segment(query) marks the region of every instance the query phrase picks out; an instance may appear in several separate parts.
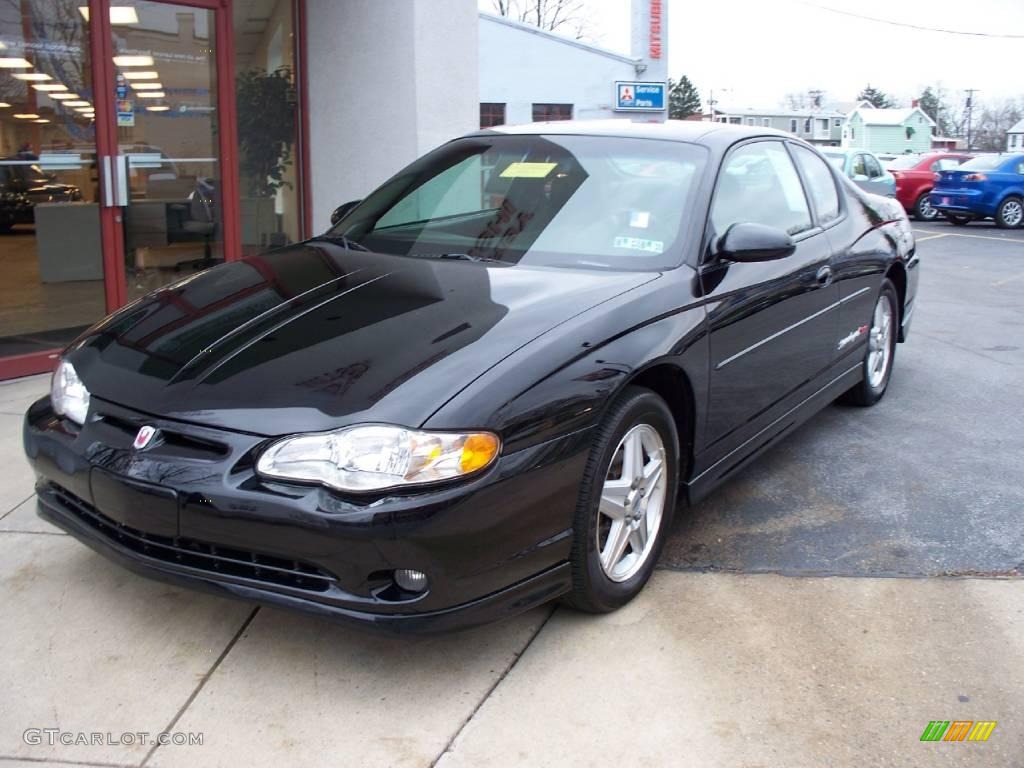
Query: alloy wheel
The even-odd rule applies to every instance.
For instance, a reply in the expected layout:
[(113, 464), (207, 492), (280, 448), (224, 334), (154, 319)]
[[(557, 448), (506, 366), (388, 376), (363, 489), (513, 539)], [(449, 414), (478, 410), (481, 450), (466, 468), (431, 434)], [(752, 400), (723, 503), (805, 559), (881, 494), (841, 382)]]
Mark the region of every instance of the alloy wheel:
[(1024, 219), (1024, 207), (1018, 199), (1010, 200), (1003, 204), (1001, 215), (1003, 222), (1009, 227), (1018, 227)]
[(921, 198), (918, 204), (918, 215), (924, 220), (931, 221), (938, 217), (938, 212), (930, 203), (929, 195), (926, 192)]
[(597, 514), (596, 543), (602, 572), (614, 582), (625, 582), (639, 571), (654, 549), (665, 508), (667, 481), (664, 444), (658, 431), (648, 424), (638, 424), (626, 432), (616, 448), (602, 488)]
[(868, 383), (873, 389), (877, 388), (885, 381), (892, 355), (891, 339), (893, 331), (894, 317), (892, 305), (888, 295), (884, 292), (879, 298), (875, 308), (869, 339), (869, 346), (867, 362)]

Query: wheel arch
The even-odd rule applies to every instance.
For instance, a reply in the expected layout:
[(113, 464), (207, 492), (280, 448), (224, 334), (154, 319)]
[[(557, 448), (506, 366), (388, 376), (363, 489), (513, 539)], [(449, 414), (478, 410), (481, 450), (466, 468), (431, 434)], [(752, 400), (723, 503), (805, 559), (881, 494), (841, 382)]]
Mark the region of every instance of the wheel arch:
[(905, 266), (902, 262), (896, 261), (887, 270), (885, 277), (892, 282), (897, 292), (899, 316), (897, 340), (901, 342), (905, 341), (903, 329), (903, 321), (905, 317), (906, 307), (907, 285), (907, 275)]
[(643, 387), (656, 393), (664, 400), (672, 413), (680, 443), (679, 459), (681, 488), (689, 476), (692, 467), (695, 442), (696, 416), (696, 399), (693, 386), (686, 372), (679, 366), (667, 361), (659, 361), (636, 372), (624, 382), (624, 386), (634, 386)]

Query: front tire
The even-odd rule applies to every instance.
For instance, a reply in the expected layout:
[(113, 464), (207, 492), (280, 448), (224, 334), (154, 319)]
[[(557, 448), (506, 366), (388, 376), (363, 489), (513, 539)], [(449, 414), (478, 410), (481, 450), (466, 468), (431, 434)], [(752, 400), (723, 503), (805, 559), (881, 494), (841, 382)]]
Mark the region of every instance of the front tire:
[(945, 216), (950, 223), (956, 226), (965, 226), (971, 222), (971, 217), (946, 213)]
[(672, 520), (678, 491), (679, 441), (673, 416), (663, 399), (650, 390), (630, 386), (613, 404), (598, 429), (584, 473), (574, 524), (574, 537), (571, 557), (573, 589), (563, 600), (572, 607), (592, 613), (610, 612), (624, 605), (639, 593), (651, 576)]
[(867, 348), (864, 355), (862, 380), (843, 395), (840, 399), (844, 403), (861, 407), (871, 407), (884, 397), (892, 372), (897, 338), (897, 325), (899, 321), (899, 310), (898, 297), (893, 283), (886, 278), (882, 284), (869, 327)]
[(995, 221), (998, 227), (1002, 228), (1013, 229), (1019, 228), (1024, 222), (1024, 203), (1019, 197), (1011, 196), (1002, 202), (996, 212)]
[(930, 192), (925, 192), (920, 195), (915, 204), (914, 211), (915, 218), (921, 221), (930, 222), (935, 221), (939, 215), (939, 211), (932, 206), (930, 202)]

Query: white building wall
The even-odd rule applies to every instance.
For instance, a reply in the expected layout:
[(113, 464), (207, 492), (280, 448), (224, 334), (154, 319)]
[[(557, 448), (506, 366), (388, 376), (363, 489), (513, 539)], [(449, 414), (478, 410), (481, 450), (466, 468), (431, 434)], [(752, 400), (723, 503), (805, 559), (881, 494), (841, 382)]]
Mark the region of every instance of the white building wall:
[(571, 40), (555, 40), (533, 28), (480, 14), (480, 102), (506, 103), (506, 123), (517, 124), (532, 122), (532, 103), (570, 103), (574, 105), (573, 119), (625, 118), (650, 119), (650, 114), (632, 115), (614, 112), (614, 81), (621, 80), (649, 79), (637, 77), (633, 60), (627, 57), (595, 50), (591, 47)]
[(315, 232), (328, 228), (330, 213), (338, 204), (363, 197), (398, 170), (434, 146), (478, 127), (478, 12), (475, 0), (306, 0), (307, 70), (313, 224)]

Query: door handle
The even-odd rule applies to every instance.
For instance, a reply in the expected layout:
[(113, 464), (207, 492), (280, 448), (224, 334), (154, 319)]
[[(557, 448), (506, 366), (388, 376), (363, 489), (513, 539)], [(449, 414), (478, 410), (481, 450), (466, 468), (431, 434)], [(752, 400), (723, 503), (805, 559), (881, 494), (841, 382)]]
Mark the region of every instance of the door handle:
[(817, 271), (816, 276), (817, 284), (821, 287), (826, 287), (831, 284), (833, 277), (833, 272), (829, 266), (823, 266)]
[(127, 157), (123, 155), (101, 157), (102, 184), (102, 199), (104, 207), (123, 207), (128, 205), (128, 188)]

